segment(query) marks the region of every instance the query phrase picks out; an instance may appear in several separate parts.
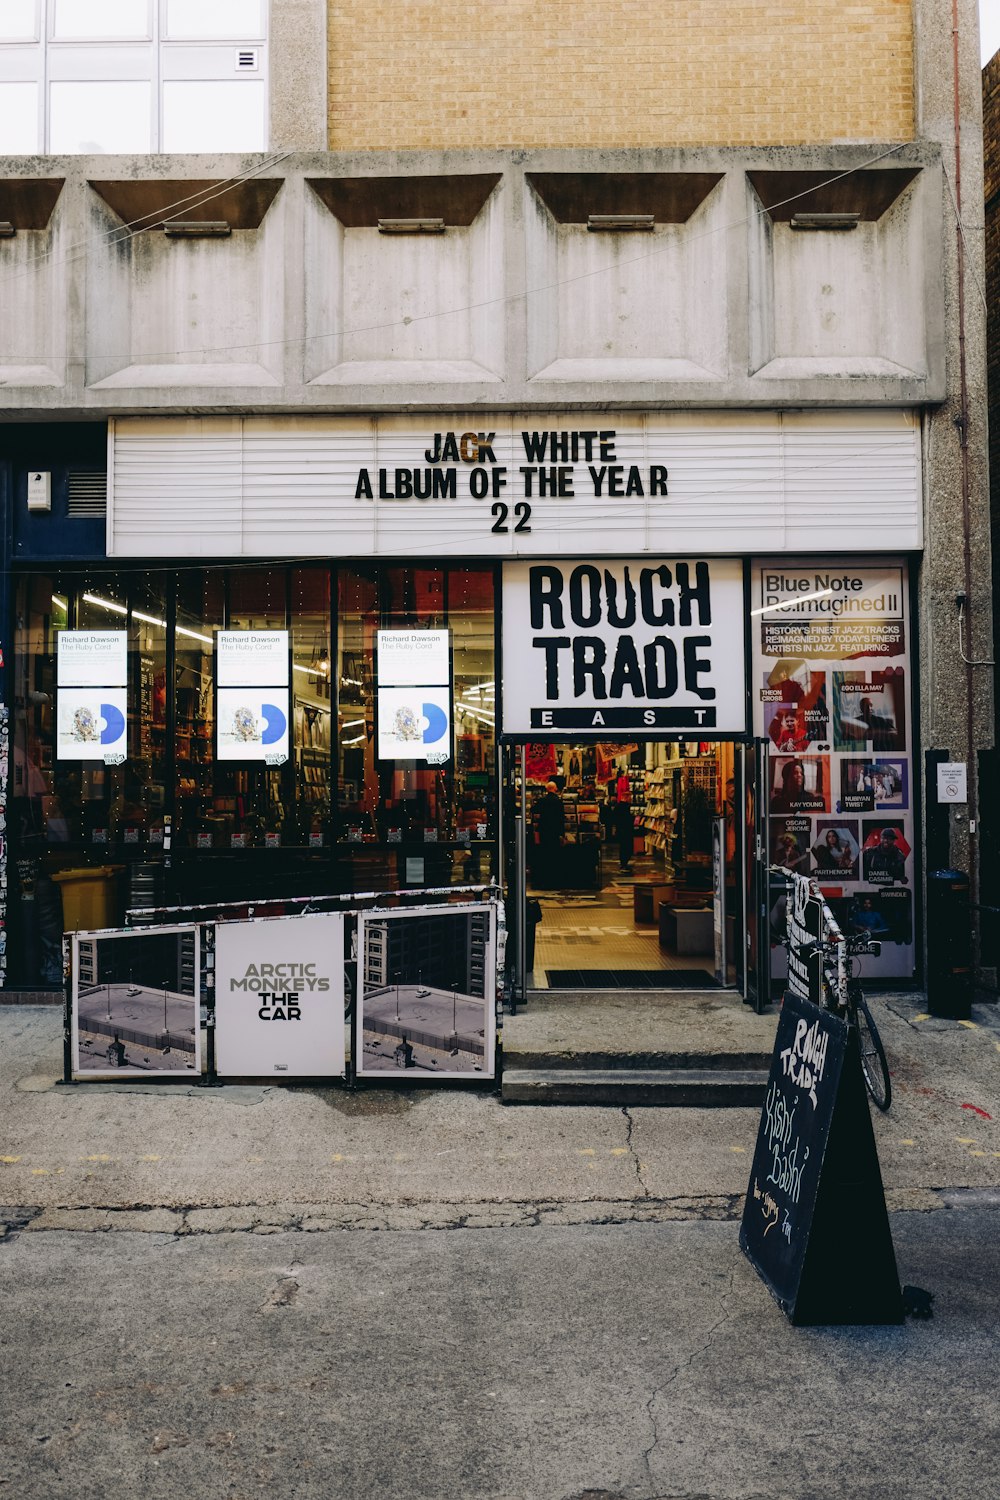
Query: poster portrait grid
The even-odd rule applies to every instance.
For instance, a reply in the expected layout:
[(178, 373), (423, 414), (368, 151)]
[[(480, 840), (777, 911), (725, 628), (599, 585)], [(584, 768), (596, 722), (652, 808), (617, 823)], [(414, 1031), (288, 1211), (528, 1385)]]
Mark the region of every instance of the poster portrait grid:
[[(771, 862), (816, 878), (844, 933), (880, 939), (882, 955), (865, 959), (865, 972), (871, 978), (911, 978), (915, 963), (912, 678), (907, 566), (904, 561), (757, 560), (752, 565), (753, 732), (770, 743), (769, 834)], [(783, 971), (784, 893), (776, 887), (771, 904), (772, 959), (776, 976)]]

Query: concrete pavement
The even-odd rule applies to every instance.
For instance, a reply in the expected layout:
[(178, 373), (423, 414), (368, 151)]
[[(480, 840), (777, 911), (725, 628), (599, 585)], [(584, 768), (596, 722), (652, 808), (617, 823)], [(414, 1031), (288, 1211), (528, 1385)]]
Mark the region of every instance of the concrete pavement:
[(927, 1019), (916, 996), (876, 1002), (897, 1089), (891, 1114), (874, 1118), (901, 1278), (935, 1293), (935, 1318), (891, 1328), (791, 1329), (738, 1249), (737, 1226), (757, 1128), (757, 1110), (502, 1106), (493, 1094), (396, 1088), (362, 1091), (105, 1083), (61, 1088), (61, 1018), (50, 1009), (0, 1008), (0, 1293), (3, 1299), (0, 1493), (28, 1500), (171, 1500), (179, 1493), (243, 1500), (267, 1491), (294, 1500), (454, 1500), (890, 1500), (980, 1500), (995, 1489), (1000, 1261), (1000, 1028), (995, 1010), (977, 1007), (972, 1025)]
[(897, 1255), (908, 1279), (936, 1293), (934, 1320), (874, 1329), (792, 1329), (736, 1247), (735, 1223), (701, 1222), (431, 1232), (207, 1235), (22, 1233), (0, 1248), (5, 1297), (5, 1397), (0, 1409), (0, 1491), (25, 1500), (174, 1500), (178, 1494), (241, 1500), (263, 1494), (303, 1500), (778, 1500), (980, 1500), (996, 1492), (1000, 1207), (893, 1215)]
[[(240, 1226), (259, 1209), (273, 1221), (400, 1224), (533, 1221), (538, 1213), (574, 1222), (736, 1213), (745, 1187), (759, 1118), (757, 1110), (502, 1106), (493, 1094), (396, 1086), (348, 1093), (339, 1088), (227, 1087), (110, 1083), (61, 1087), (61, 1019), (51, 1008), (0, 1008), (0, 1202), (61, 1215), (106, 1210), (233, 1211)], [(927, 1018), (920, 996), (895, 996), (874, 1002), (894, 1076), (894, 1103), (888, 1116), (875, 1115), (876, 1138), (891, 1207), (934, 1207), (942, 1190), (1000, 1185), (1000, 1018), (994, 1006), (976, 1006), (972, 1024)]]

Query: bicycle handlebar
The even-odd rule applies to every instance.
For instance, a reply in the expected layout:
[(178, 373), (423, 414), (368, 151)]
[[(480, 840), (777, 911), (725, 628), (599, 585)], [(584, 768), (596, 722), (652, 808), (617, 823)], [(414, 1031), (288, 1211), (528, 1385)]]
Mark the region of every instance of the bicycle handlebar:
[[(870, 938), (866, 939), (849, 937), (845, 939), (846, 954), (850, 957), (867, 955), (878, 957), (881, 952), (881, 944), (879, 940)], [(827, 952), (834, 950), (837, 946), (836, 940), (817, 940), (807, 946), (808, 953)]]

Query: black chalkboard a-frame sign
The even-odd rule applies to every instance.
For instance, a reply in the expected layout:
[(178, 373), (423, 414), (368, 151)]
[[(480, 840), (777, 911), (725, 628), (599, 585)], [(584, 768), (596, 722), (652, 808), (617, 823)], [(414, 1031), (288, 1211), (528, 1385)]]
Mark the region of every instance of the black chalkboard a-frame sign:
[(740, 1233), (740, 1245), (791, 1322), (797, 1325), (902, 1323), (903, 1305), (856, 1032), (844, 1019), (800, 996), (786, 993), (780, 1018)]

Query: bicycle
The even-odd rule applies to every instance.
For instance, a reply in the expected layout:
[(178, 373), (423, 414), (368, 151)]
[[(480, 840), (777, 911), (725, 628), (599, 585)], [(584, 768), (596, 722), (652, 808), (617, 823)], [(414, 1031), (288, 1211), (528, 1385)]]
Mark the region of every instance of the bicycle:
[[(881, 943), (875, 939), (847, 938), (845, 942), (845, 961), (843, 995), (837, 971), (823, 962), (823, 986), (828, 1008), (842, 1014), (856, 1028), (859, 1040), (862, 1067), (866, 1088), (875, 1106), (882, 1112), (888, 1111), (891, 1103), (891, 1080), (882, 1040), (864, 996), (859, 975), (854, 970), (854, 959), (866, 954), (877, 957), (881, 951)], [(838, 942), (816, 942), (811, 949), (824, 955), (835, 954), (839, 946)]]

